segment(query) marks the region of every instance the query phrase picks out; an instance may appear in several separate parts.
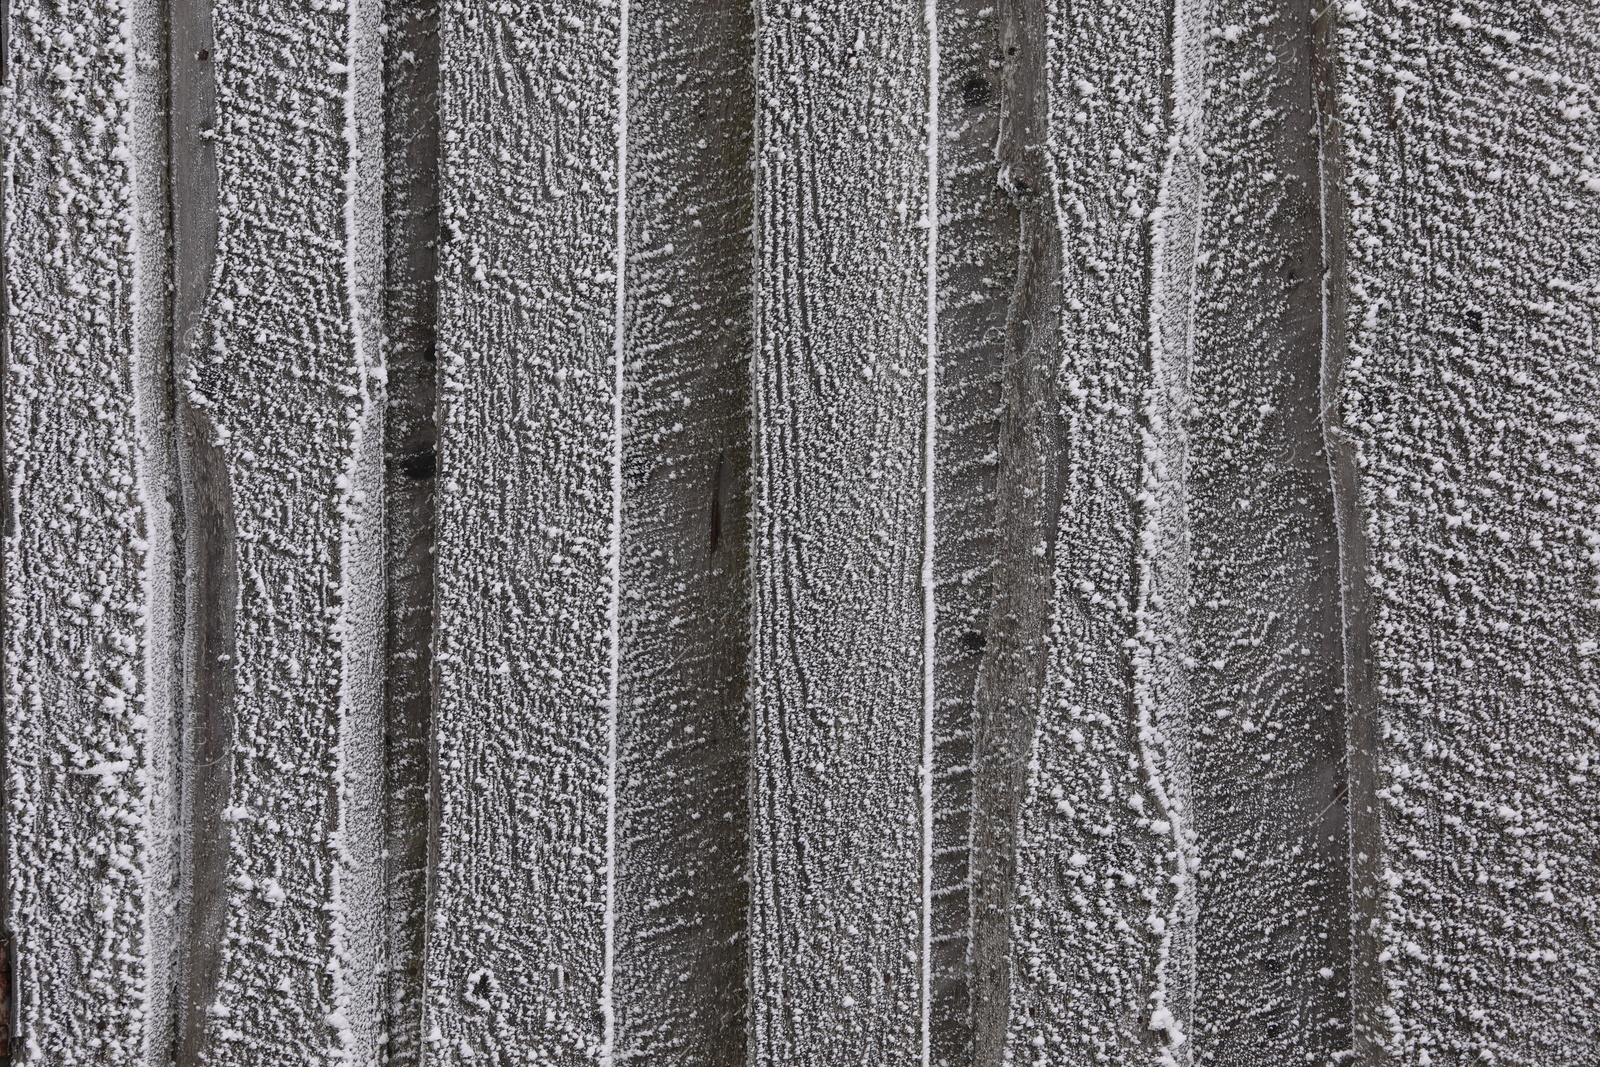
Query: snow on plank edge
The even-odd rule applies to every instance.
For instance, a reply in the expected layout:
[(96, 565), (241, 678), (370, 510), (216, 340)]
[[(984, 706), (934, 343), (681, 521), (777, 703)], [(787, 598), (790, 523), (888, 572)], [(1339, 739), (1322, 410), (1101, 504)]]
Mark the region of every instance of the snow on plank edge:
[(192, 983), (184, 1050), (217, 1063), (296, 1063), (375, 1059), (380, 1031), (377, 982), (382, 749), (380, 658), (381, 379), (368, 300), (377, 272), (376, 7), (368, 2), (311, 12), (290, 4), (225, 2), (212, 7), (216, 101), (216, 252), (198, 344), (176, 370), (195, 434), (188, 446), (208, 480), (203, 492), (226, 494), (230, 610), (217, 618), (231, 633), (209, 636), (232, 654), (194, 665), (198, 684), (226, 686), (225, 775), (213, 780), (226, 804), (189, 828), (191, 835), (228, 843), (215, 884), (190, 885), (190, 892), (216, 898), (223, 934), (213, 947), (215, 974)]

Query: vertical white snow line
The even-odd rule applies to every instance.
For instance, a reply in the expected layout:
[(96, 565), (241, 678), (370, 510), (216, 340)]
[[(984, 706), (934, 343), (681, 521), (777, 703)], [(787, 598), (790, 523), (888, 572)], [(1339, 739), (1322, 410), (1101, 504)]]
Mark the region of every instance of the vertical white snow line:
[(362, 109), (371, 103), (366, 79), (374, 74), (372, 46), (377, 34), (376, 9), (366, 0), (357, 0), (345, 7), (342, 131), (346, 154), (342, 183), (343, 279), (351, 358), (358, 383), (358, 405), (347, 427), (349, 438), (338, 502), (340, 512), (337, 640), (341, 657), (335, 757), (337, 827), (331, 876), (333, 954), (332, 958), (334, 1057), (360, 1061), (376, 1053), (380, 1022), (372, 976), (381, 962), (378, 945), (366, 917), (380, 842), (372, 837), (374, 797), (356, 783), (374, 782), (369, 765), (381, 700), (376, 654), (382, 564), (378, 561), (382, 498), (381, 422), (383, 409), (381, 357), (367, 328), (365, 290), (374, 280), (372, 267), (376, 245), (361, 227), (376, 223), (367, 179), (375, 136), (362, 128)]
[[(1168, 527), (1186, 522), (1182, 487), (1170, 484), (1185, 477), (1186, 454), (1181, 413), (1192, 355), (1203, 180), (1200, 164), (1202, 128), (1202, 44), (1207, 0), (1174, 0), (1172, 19), (1172, 125), (1152, 223), (1150, 330), (1150, 380), (1144, 400), (1144, 425), (1140, 430), (1140, 539), (1137, 568), (1136, 639), (1133, 695), (1138, 717), (1138, 746), (1156, 806), (1167, 824), (1174, 847), (1173, 895), (1158, 950), (1150, 1029), (1164, 1031), (1168, 1042), (1159, 1054), (1163, 1066), (1181, 1063), (1177, 1050), (1189, 1039), (1168, 1001), (1173, 990), (1173, 950), (1193, 952), (1194, 890), (1189, 868), (1194, 849), (1180, 798), (1186, 776), (1177, 762), (1181, 755), (1159, 723), (1162, 699), (1175, 691), (1162, 658), (1161, 610), (1155, 606), (1163, 591), (1162, 572), (1174, 564), (1160, 557), (1177, 532)], [(1177, 976), (1188, 984), (1178, 1006), (1192, 1010), (1194, 975), (1192, 963)], [(1187, 236), (1188, 248), (1176, 247)]]
[(763, 91), (762, 70), (764, 21), (762, 0), (751, 0), (750, 76), (752, 93), (750, 177), (751, 199), (749, 261), (752, 283), (750, 287), (750, 338), (747, 375), (749, 400), (747, 428), (750, 454), (746, 536), (748, 587), (744, 621), (751, 639), (744, 682), (746, 744), (745, 805), (746, 912), (745, 1033), (747, 1053), (755, 1054), (761, 1018), (755, 1005), (755, 992), (764, 964), (760, 948), (750, 935), (757, 920), (758, 863), (760, 723), (755, 672), (747, 667), (753, 663), (760, 634), (757, 626), (759, 593), (756, 549), (763, 535), (761, 494), (765, 487), (762, 431), (763, 345), (763, 287), (760, 280), (763, 261)]
[(601, 1003), (603, 1034), (599, 1061), (606, 1067), (614, 1062), (617, 1023), (614, 1001), (617, 784), (620, 645), (623, 397), (626, 344), (626, 208), (628, 127), (629, 0), (620, 0), (617, 57), (617, 116), (616, 207), (613, 413), (612, 430), (612, 489), (609, 563), (610, 597), (608, 612), (609, 669), (608, 676), (605, 861), (602, 988)]
[(924, 517), (922, 570), (923, 606), (923, 697), (921, 799), (922, 810), (920, 992), (921, 1067), (929, 1067), (931, 1055), (932, 901), (934, 818), (933, 804), (936, 622), (935, 570), (936, 498), (935, 475), (936, 467), (938, 320), (938, 160), (940, 71), (936, 0), (925, 0), (924, 19), (928, 42), (927, 81), (926, 270), (924, 480)]
[[(158, 1064), (170, 1033), (166, 1028), (172, 996), (174, 928), (162, 891), (175, 872), (175, 755), (173, 720), (175, 701), (173, 538), (168, 434), (161, 397), (165, 379), (162, 357), (169, 335), (165, 296), (167, 271), (164, 187), (158, 171), (166, 151), (157, 72), (140, 73), (139, 56), (159, 53), (160, 13), (148, 0), (129, 0), (119, 30), (124, 48), (121, 78), (127, 87), (126, 118), (115, 139), (126, 152), (126, 181), (131, 194), (124, 207), (132, 263), (128, 301), (132, 319), (130, 352), (135, 490), (144, 543), (140, 556), (141, 613), (139, 639), (144, 678), (141, 687), (145, 722), (139, 738), (141, 838), (137, 863), (143, 961), (141, 1055), (146, 1064)], [(148, 216), (163, 218), (161, 228), (153, 233)], [(157, 176), (145, 174), (146, 162), (152, 163)]]

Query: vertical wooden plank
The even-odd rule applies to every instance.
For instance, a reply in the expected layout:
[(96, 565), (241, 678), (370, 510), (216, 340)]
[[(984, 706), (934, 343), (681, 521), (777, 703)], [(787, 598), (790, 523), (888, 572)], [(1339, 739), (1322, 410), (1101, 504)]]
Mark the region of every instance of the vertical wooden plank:
[(1008, 292), (1000, 330), (999, 429), (994, 491), (995, 557), (974, 695), (973, 800), (970, 835), (970, 992), (973, 1057), (978, 1064), (1004, 1061), (1013, 1001), (1013, 923), (1018, 862), (1019, 819), (1047, 659), (1054, 554), (1060, 517), (1062, 431), (1056, 380), (1060, 363), (1062, 234), (1056, 210), (1054, 173), (1047, 156), (1050, 99), (1047, 9), (1043, 3), (1020, 3), (997, 8), (999, 117), (995, 153), (998, 184), (1016, 210), (1013, 262), (1004, 276)]
[[(226, 755), (231, 736), (236, 592), (231, 501), (223, 462), (201, 412), (174, 381), (183, 547), (182, 595), (181, 822), (177, 923), (184, 947), (177, 961), (174, 1059), (193, 1064), (204, 1046), (206, 1009), (212, 1004), (223, 950), (227, 903), (224, 891), (229, 842), (221, 816), (227, 805), (232, 762)], [(170, 0), (166, 8), (169, 19), (168, 88), (172, 247), (172, 369), (175, 378), (205, 344), (207, 304), (217, 248), (218, 203), (215, 146), (216, 112), (215, 44), (210, 0)]]
[(1022, 266), (1008, 330), (997, 508), (1002, 562), (978, 687), (977, 800), (974, 817), (974, 993), (978, 1063), (1188, 1062), (1193, 919), (1192, 838), (1188, 815), (1186, 694), (1181, 664), (1186, 565), (1183, 433), (1198, 176), (1198, 33), (1189, 4), (1052, 4), (1020, 2), (1001, 6), (1005, 100), (1001, 151), (1022, 202)]
[(1336, 331), (1329, 381), (1344, 541), (1352, 723), (1352, 803), (1358, 876), (1357, 1055), (1368, 1063), (1574, 1063), (1592, 1055), (1597, 1029), (1597, 905), (1596, 666), (1600, 517), (1592, 436), (1600, 411), (1595, 284), (1600, 252), (1600, 98), (1600, 16), (1590, 4), (1489, 2), (1438, 7), (1379, 0), (1341, 4), (1331, 17), (1333, 140), (1340, 250), (1331, 303)]
[[(184, 285), (206, 284), (202, 312), (186, 328), (178, 373), (192, 435), (186, 444), (191, 551), (190, 571), (206, 601), (191, 596), (191, 792), (191, 940), (178, 1057), (181, 1063), (296, 1063), (376, 1059), (382, 729), (380, 671), (381, 376), (368, 300), (378, 275), (377, 8), (365, 3), (310, 11), (283, 3), (227, 0), (210, 10), (214, 44), (178, 58), (214, 70), (215, 137), (189, 103), (174, 120), (199, 121), (201, 139), (215, 143), (213, 192), (206, 174), (184, 173), (174, 201), (183, 231), (203, 242), (214, 218), (215, 248), (209, 273)], [(204, 265), (209, 250), (187, 238), (180, 255)]]
[(172, 536), (170, 509), (170, 409), (164, 401), (165, 261), (161, 125), (152, 105), (160, 89), (161, 55), (150, 8), (142, 4), (91, 3), (7, 8), (3, 249), (6, 281), (4, 346), (5, 476), (3, 528), (5, 800), (4, 916), (8, 1054), (20, 1060), (93, 1064), (158, 1063), (169, 1002), (171, 933), (163, 898), (173, 871)]
[(541, 1063), (578, 1063), (609, 1055), (613, 1031), (611, 967), (615, 713), (618, 417), (620, 177), (626, 7), (599, 0), (521, 7), (465, 0), (445, 6), (441, 16), (442, 228), (438, 332), (440, 385), (435, 670), (436, 839), (426, 966), (429, 1058), (447, 1063), (511, 1057)]
[(996, 146), (1002, 106), (999, 22), (994, 11), (963, 0), (944, 0), (937, 6), (940, 55), (939, 202), (939, 295), (937, 387), (935, 571), (937, 606), (932, 923), (930, 1062), (951, 1065), (970, 1062), (973, 1025), (970, 982), (971, 874), (970, 858), (975, 691), (998, 560), (994, 493), (1000, 444), (1001, 369), (1005, 326), (1018, 266), (1018, 213), (1014, 199), (1002, 187)]
[(768, 3), (757, 10), (757, 329), (754, 382), (752, 687), (753, 721), (751, 1056), (755, 1061), (805, 1064), (918, 1062), (926, 1041), (924, 832), (927, 745), (925, 596), (927, 424), (930, 262), (930, 13), (906, 2), (871, 7), (834, 2), (806, 7)]
[(618, 734), (615, 1012), (617, 1061), (715, 1065), (745, 1063), (749, 780), (748, 680), (751, 273), (753, 90), (753, 9), (744, 0), (635, 0), (630, 11), (626, 294)]
[(1192, 548), (1189, 636), (1193, 803), (1199, 867), (1195, 1024), (1196, 1055), (1215, 1063), (1327, 1061), (1349, 1047), (1349, 876), (1344, 789), (1343, 647), (1340, 624), (1339, 563), (1329, 464), (1322, 442), (1320, 380), (1322, 345), (1320, 145), (1314, 125), (1313, 12), (1268, 0), (1213, 0), (1207, 19), (1206, 188), (1195, 304), (1187, 489)]
[(384, 223), (385, 253), (383, 348), (388, 403), (385, 418), (385, 586), (387, 594), (385, 684), (386, 768), (385, 1023), (387, 1063), (402, 1067), (418, 1064), (422, 1053), (422, 982), (430, 818), (429, 802), (434, 586), (434, 487), (437, 463), (434, 417), (436, 394), (436, 300), (439, 136), (438, 5), (434, 0), (389, 0), (384, 15)]

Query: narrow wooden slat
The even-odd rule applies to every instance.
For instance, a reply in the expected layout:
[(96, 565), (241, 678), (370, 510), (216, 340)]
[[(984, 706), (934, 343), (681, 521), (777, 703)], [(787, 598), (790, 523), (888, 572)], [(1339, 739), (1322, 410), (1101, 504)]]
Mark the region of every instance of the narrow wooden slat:
[(4, 568), (5, 988), (8, 1055), (41, 1063), (124, 1064), (159, 1062), (167, 1034), (173, 936), (166, 904), (174, 869), (173, 558), (170, 409), (164, 391), (166, 245), (159, 94), (162, 65), (152, 9), (142, 3), (8, 7), (3, 247), (6, 267)]
[(1600, 515), (1592, 437), (1600, 414), (1595, 265), (1600, 255), (1600, 188), (1594, 151), (1600, 142), (1600, 19), (1592, 5), (1495, 2), (1432, 7), (1379, 0), (1341, 5), (1328, 32), (1334, 68), (1331, 94), (1337, 263), (1329, 308), (1336, 326), (1327, 398), (1338, 447), (1351, 679), (1353, 848), (1357, 858), (1356, 1053), (1364, 1062), (1542, 1064), (1591, 1058), (1600, 1015), (1594, 990), (1600, 955), (1593, 888), (1600, 883), (1595, 776)]
[[(236, 587), (231, 503), (222, 462), (200, 411), (174, 386), (183, 548), (181, 763), (181, 824), (177, 922), (184, 947), (178, 960), (174, 1052), (177, 1063), (194, 1063), (205, 1041), (206, 1009), (212, 1004), (224, 942), (228, 837), (221, 829), (233, 761), (226, 758), (232, 711)], [(210, 0), (173, 0), (169, 5), (168, 97), (171, 180), (173, 372), (193, 361), (206, 342), (207, 301), (217, 248), (218, 202), (214, 135), (216, 126), (215, 43)]]
[(751, 1060), (799, 1065), (919, 1062), (925, 1042), (926, 804), (927, 748), (925, 594), (928, 354), (930, 110), (928, 11), (909, 3), (864, 6), (836, 1), (810, 5), (762, 4), (757, 19), (757, 226), (751, 656), (754, 765), (752, 775)]
[(548, 1064), (588, 1062), (609, 1050), (613, 1029), (611, 966), (613, 836), (610, 831), (615, 735), (617, 461), (621, 92), (625, 8), (599, 0), (574, 0), (536, 8), (472, 2), (446, 7), (440, 26), (441, 212), (435, 678), (435, 840), (425, 979), (428, 1059), (446, 1063), (509, 1058)]
[(1186, 565), (1183, 432), (1197, 181), (1198, 32), (1188, 4), (1000, 4), (1007, 114), (1000, 150), (1022, 201), (1022, 266), (1008, 330), (998, 508), (1002, 563), (978, 688), (977, 802), (974, 817), (974, 967), (977, 1063), (1076, 1063), (1186, 1060), (1193, 971), (1193, 838), (1189, 823), (1185, 689), (1181, 665)]
[(996, 8), (999, 117), (995, 141), (996, 181), (1016, 211), (1011, 265), (1003, 275), (1008, 289), (999, 339), (1002, 346), (997, 414), (1000, 424), (993, 495), (994, 565), (989, 603), (984, 605), (984, 636), (974, 692), (973, 793), (970, 838), (970, 991), (973, 1056), (979, 1064), (1004, 1062), (1014, 1005), (1030, 986), (1027, 976), (1018, 976), (1013, 959), (1020, 820), (1046, 668), (1057, 531), (1060, 523), (1062, 430), (1056, 380), (1060, 363), (1062, 234), (1056, 211), (1054, 172), (1045, 153), (1050, 119), (1048, 12), (1043, 3), (1018, 3)]
[(434, 420), (436, 351), (435, 325), (438, 219), (438, 5), (432, 0), (393, 0), (385, 8), (384, 70), (384, 219), (385, 255), (383, 349), (388, 402), (385, 425), (385, 583), (387, 602), (385, 685), (386, 763), (386, 956), (385, 961), (386, 1061), (396, 1067), (416, 1065), (422, 1053), (422, 981), (430, 817), (428, 794), (430, 774), (434, 573), (433, 490), (437, 464)]
[[(378, 275), (377, 11), (369, 4), (312, 11), (273, 2), (224, 2), (209, 13), (215, 41), (177, 59), (215, 87), (215, 139), (205, 136), (204, 100), (180, 106), (174, 132), (215, 143), (214, 175), (187, 173), (174, 193), (183, 264), (211, 269), (182, 279), (187, 293), (205, 284), (203, 311), (193, 320), (185, 310), (178, 380), (188, 419), (186, 516), (190, 533), (190, 604), (189, 947), (177, 1059), (183, 1063), (370, 1062), (377, 1055), (382, 760), (380, 558), (382, 412), (374, 322), (366, 307)], [(214, 259), (203, 243), (214, 218)]]
[(1000, 379), (1006, 319), (1018, 265), (1016, 204), (1001, 185), (996, 147), (1001, 111), (999, 19), (976, 4), (946, 0), (937, 9), (940, 53), (939, 206), (939, 292), (935, 568), (937, 595), (937, 639), (935, 727), (930, 1059), (934, 1065), (968, 1063), (973, 1028), (969, 966), (971, 914), (970, 870), (974, 693), (988, 626), (997, 550), (994, 492), (1000, 440)]
[(1349, 1046), (1349, 878), (1344, 787), (1343, 647), (1340, 622), (1339, 567), (1329, 462), (1322, 443), (1320, 381), (1322, 344), (1320, 140), (1308, 117), (1314, 97), (1313, 13), (1266, 0), (1231, 0), (1210, 5), (1205, 113), (1206, 187), (1195, 302), (1187, 486), (1192, 551), (1188, 655), (1192, 724), (1190, 760), (1199, 867), (1194, 1051), (1216, 1063), (1327, 1061)]
[(626, 293), (616, 859), (616, 1061), (717, 1066), (745, 1062), (748, 780), (749, 452), (753, 91), (751, 7), (736, 0), (635, 0), (630, 11)]

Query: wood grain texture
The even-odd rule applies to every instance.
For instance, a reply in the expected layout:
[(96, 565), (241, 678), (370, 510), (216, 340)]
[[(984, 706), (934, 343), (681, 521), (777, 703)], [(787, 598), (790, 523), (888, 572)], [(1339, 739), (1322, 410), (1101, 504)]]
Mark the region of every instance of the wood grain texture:
[(436, 837), (425, 974), (428, 1058), (435, 1062), (580, 1063), (609, 1054), (614, 1025), (611, 983), (616, 634), (619, 215), (623, 10), (598, 0), (515, 10), (477, 0), (447, 4), (441, 12), (440, 91), (443, 140), (438, 340), (439, 380), (434, 747)]
[(1367, 1063), (1576, 1063), (1592, 1053), (1596, 1025), (1595, 788), (1596, 506), (1593, 431), (1596, 415), (1596, 266), (1600, 259), (1600, 182), (1595, 177), (1600, 21), (1587, 5), (1474, 4), (1457, 10), (1384, 2), (1343, 10), (1330, 28), (1332, 141), (1340, 263), (1333, 279), (1335, 340), (1328, 395), (1346, 527), (1347, 621), (1364, 639), (1351, 649), (1352, 744), (1357, 906), (1356, 1053)]
[(751, 279), (753, 89), (753, 12), (747, 4), (720, 0), (634, 2), (630, 11), (626, 306), (623, 411), (617, 826), (616, 962), (617, 1060), (667, 1064), (727, 1064), (745, 1062), (749, 794), (748, 661)]
[(168, 1030), (173, 933), (167, 908), (174, 868), (175, 736), (173, 730), (174, 606), (170, 407), (162, 390), (167, 322), (162, 294), (166, 277), (160, 116), (151, 106), (161, 71), (137, 60), (152, 45), (151, 11), (143, 5), (83, 3), (7, 11), (5, 130), (5, 491), (3, 529), (4, 637), (6, 1054), (14, 1059), (89, 1064), (155, 1063)]
[(924, 779), (925, 768), (924, 585), (929, 254), (928, 31), (922, 7), (902, 2), (870, 7), (828, 2), (808, 9), (764, 3), (757, 19), (757, 185), (751, 654), (752, 767), (751, 1056), (757, 1063), (917, 1063), (924, 1043)]
[[(198, 605), (192, 642), (191, 697), (203, 715), (191, 750), (189, 831), (207, 850), (190, 875), (202, 940), (191, 962), (179, 1060), (186, 1063), (300, 1063), (375, 1057), (378, 1038), (378, 853), (381, 846), (381, 390), (373, 316), (367, 303), (378, 274), (377, 18), (366, 6), (304, 14), (281, 4), (245, 2), (213, 8), (214, 50), (197, 51), (193, 61), (215, 67), (215, 248), (201, 312), (175, 371), (190, 416), (188, 453), (196, 522), (190, 552), (210, 603)], [(187, 188), (186, 212), (205, 212), (204, 189)]]

